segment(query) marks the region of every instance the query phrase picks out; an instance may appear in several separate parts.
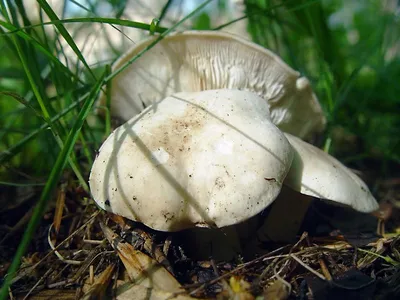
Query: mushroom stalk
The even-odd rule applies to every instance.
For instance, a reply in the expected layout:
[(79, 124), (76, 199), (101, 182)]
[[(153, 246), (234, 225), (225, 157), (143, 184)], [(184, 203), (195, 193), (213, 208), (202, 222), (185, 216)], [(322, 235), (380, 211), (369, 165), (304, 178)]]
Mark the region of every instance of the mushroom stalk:
[(312, 197), (298, 193), (291, 189), (284, 186), (280, 194), (271, 206), (271, 207), (261, 227), (257, 231), (257, 239), (261, 242), (271, 241), (278, 242), (292, 242), (298, 233), (308, 209), (312, 202)]

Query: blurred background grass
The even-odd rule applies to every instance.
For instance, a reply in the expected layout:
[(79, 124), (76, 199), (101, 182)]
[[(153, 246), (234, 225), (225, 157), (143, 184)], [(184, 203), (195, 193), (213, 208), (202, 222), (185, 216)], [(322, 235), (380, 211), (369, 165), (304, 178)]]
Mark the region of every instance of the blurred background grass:
[[(228, 30), (248, 38), (276, 52), (292, 67), (309, 77), (329, 119), (329, 125), (325, 133), (326, 143), (331, 153), (348, 162), (364, 161), (369, 157), (380, 161), (378, 172), (385, 172), (387, 162), (400, 162), (400, 84), (400, 44), (399, 7), (396, 1), (371, 1), (310, 0), (288, 1), (250, 0), (244, 1), (219, 1), (215, 0), (178, 28), (215, 29)], [(46, 119), (56, 116), (73, 104), (91, 88), (107, 64), (111, 63), (127, 48), (148, 35), (148, 31), (119, 25), (121, 18), (150, 24), (155, 17), (160, 19), (158, 26), (170, 27), (186, 14), (197, 6), (201, 1), (122, 1), (111, 0), (71, 1), (54, 0), (48, 2), (60, 19), (83, 18), (110, 18), (104, 21), (115, 25), (95, 23), (88, 19), (75, 23), (55, 23), (56, 19), (46, 10), (41, 9), (47, 1), (2, 1), (0, 35), (0, 144), (1, 182), (45, 182), (61, 148), (48, 124), (27, 142), (23, 140), (44, 124)], [(77, 165), (74, 173), (81, 173), (81, 185), (84, 180), (95, 151), (100, 145), (104, 133), (103, 123), (92, 118), (92, 122), (85, 122), (72, 158)], [(62, 142), (65, 137), (80, 108), (76, 107), (53, 123)], [(68, 30), (71, 40), (66, 39), (62, 29)], [(42, 25), (46, 21), (54, 24)]]
[[(328, 117), (328, 126), (319, 145), (324, 145), (326, 150), (352, 166), (373, 171), (376, 177), (388, 177), (400, 161), (400, 7), (396, 0), (295, 0), (198, 1), (158, 0), (84, 0), (22, 1), (0, 0), (0, 184), (2, 205), (10, 205), (15, 199), (9, 196), (10, 186), (34, 187), (42, 193), (37, 208), (37, 219), (30, 223), (27, 243), (48, 201), (52, 199), (52, 191), (64, 173), (69, 183), (87, 189), (87, 178), (96, 151), (109, 132), (109, 121), (99, 120), (93, 112), (92, 107), (98, 90), (109, 78), (109, 65), (126, 49), (155, 31), (193, 29), (229, 31), (249, 39), (276, 52), (291, 66), (309, 78)], [(21, 256), (26, 245), (20, 247)], [(177, 24), (185, 16), (187, 20)], [(194, 16), (187, 15), (194, 10)]]

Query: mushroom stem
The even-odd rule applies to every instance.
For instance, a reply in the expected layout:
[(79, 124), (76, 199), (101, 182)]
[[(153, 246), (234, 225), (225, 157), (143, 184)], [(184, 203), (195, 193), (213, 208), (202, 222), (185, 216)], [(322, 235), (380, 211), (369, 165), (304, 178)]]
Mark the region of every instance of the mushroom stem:
[(271, 206), (271, 208), (264, 222), (257, 232), (258, 240), (262, 242), (270, 241), (279, 242), (289, 242), (293, 240), (298, 233), (302, 224), (304, 218), (313, 199), (313, 197), (301, 194), (287, 187), (283, 186), (280, 194)]
[(208, 260), (210, 257), (216, 261), (230, 261), (236, 258), (242, 251), (240, 242), (240, 238), (237, 231), (236, 224), (221, 228), (195, 228), (186, 230), (179, 233), (181, 244), (186, 253), (191, 259), (200, 260)]
[(258, 249), (255, 246), (254, 241), (255, 233), (260, 222), (260, 214), (258, 214), (241, 223), (219, 228), (194, 228), (183, 231), (177, 234), (181, 244), (184, 248), (185, 252), (191, 259), (206, 260), (211, 257), (216, 261), (230, 261), (238, 257), (238, 255), (244, 256), (251, 255), (251, 258)]

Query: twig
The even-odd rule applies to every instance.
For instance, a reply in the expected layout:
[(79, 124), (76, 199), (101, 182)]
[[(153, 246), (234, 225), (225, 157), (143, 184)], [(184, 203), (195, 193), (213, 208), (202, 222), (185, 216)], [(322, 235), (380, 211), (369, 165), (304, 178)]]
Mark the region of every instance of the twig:
[(290, 254), (291, 259), (292, 258), (301, 265), (316, 276), (322, 280), (326, 281), (326, 279), (323, 275), (318, 272), (314, 270), (303, 262), (294, 254)]
[(88, 244), (97, 245), (105, 244), (106, 240), (107, 239), (99, 240), (95, 240), (83, 239), (83, 242)]
[(10, 299), (10, 300), (14, 300), (15, 298), (13, 296), (11, 288), (9, 288), (9, 294), (8, 292)]
[(321, 270), (324, 276), (328, 281), (332, 281), (332, 277), (326, 264), (323, 258), (319, 258), (319, 261), (318, 259), (321, 269)]
[(292, 287), (290, 283), (285, 280), (284, 278), (279, 275), (279, 272), (282, 271), (282, 270), (285, 266), (282, 267), (280, 271), (276, 272), (276, 265), (274, 268), (274, 275), (277, 279), (278, 280), (288, 288), (287, 294), (290, 295), (292, 291)]
[(54, 223), (53, 223), (49, 226), (48, 235), (48, 243), (50, 247), (54, 252), (55, 254), (62, 262), (73, 265), (80, 265), (84, 262), (83, 261), (79, 261), (66, 259), (57, 251), (51, 240), (51, 232)]
[(18, 275), (12, 279), (11, 284), (15, 283), (25, 276), (29, 274), (36, 268), (46, 259), (56, 250), (62, 246), (79, 232), (83, 229), (84, 229), (86, 225), (92, 221), (99, 215), (101, 211), (99, 209), (98, 211), (94, 213), (92, 217), (80, 227), (76, 230), (63, 241), (55, 247), (55, 249), (46, 254), (41, 260), (31, 267), (27, 268), (24, 272), (20, 272), (23, 274)]
[[(222, 275), (216, 278), (202, 284), (197, 288), (188, 294), (192, 295), (196, 294), (199, 291), (208, 285), (214, 284), (215, 283), (247, 267), (260, 261), (264, 261), (269, 256), (282, 250), (288, 247), (289, 246), (284, 246), (279, 248), (249, 262), (243, 264), (237, 267), (233, 270)], [(187, 285), (183, 287), (185, 288), (189, 288), (195, 286), (193, 285)]]
[(50, 269), (45, 272), (45, 273), (35, 284), (28, 292), (23, 299), (24, 300), (26, 300), (29, 296), (35, 289), (44, 279), (45, 278), (54, 270), (51, 267)]

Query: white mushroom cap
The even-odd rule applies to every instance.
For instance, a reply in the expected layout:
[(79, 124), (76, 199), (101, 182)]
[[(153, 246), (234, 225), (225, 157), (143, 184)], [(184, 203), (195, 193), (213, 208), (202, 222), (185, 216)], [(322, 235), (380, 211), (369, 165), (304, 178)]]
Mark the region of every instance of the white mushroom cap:
[(377, 202), (370, 192), (367, 186), (359, 177), (333, 157), (321, 150), (289, 134), (284, 134), (294, 149), (294, 155), (292, 165), (284, 183), (291, 188), (303, 194), (333, 201), (342, 204), (347, 205), (360, 212), (371, 212), (379, 208)]
[(90, 179), (90, 186), (93, 197), (100, 207), (133, 220), (141, 222), (154, 229), (166, 231), (174, 231), (196, 226), (214, 226), (221, 227), (241, 222), (258, 213), (266, 207), (277, 197), (292, 161), (292, 149), (282, 132), (271, 123), (268, 108), (264, 100), (250, 92), (231, 90), (211, 90), (203, 92), (175, 94), (158, 102), (114, 131), (103, 144), (92, 168)]
[[(227, 33), (206, 31), (189, 31), (181, 33), (176, 33), (166, 37), (135, 61), (112, 81), (111, 96), (111, 115), (122, 118), (125, 122), (151, 104), (177, 92), (194, 92), (215, 89), (236, 89), (250, 91), (265, 99), (269, 105), (272, 121), (276, 125), (282, 130), (303, 138), (315, 132), (323, 131), (326, 120), (319, 103), (310, 86), (308, 80), (285, 64), (279, 57), (270, 51), (253, 43), (236, 36)], [(136, 45), (114, 64), (113, 69), (118, 69), (153, 42), (156, 37), (152, 37)], [(99, 102), (104, 106), (105, 98), (104, 93)]]

